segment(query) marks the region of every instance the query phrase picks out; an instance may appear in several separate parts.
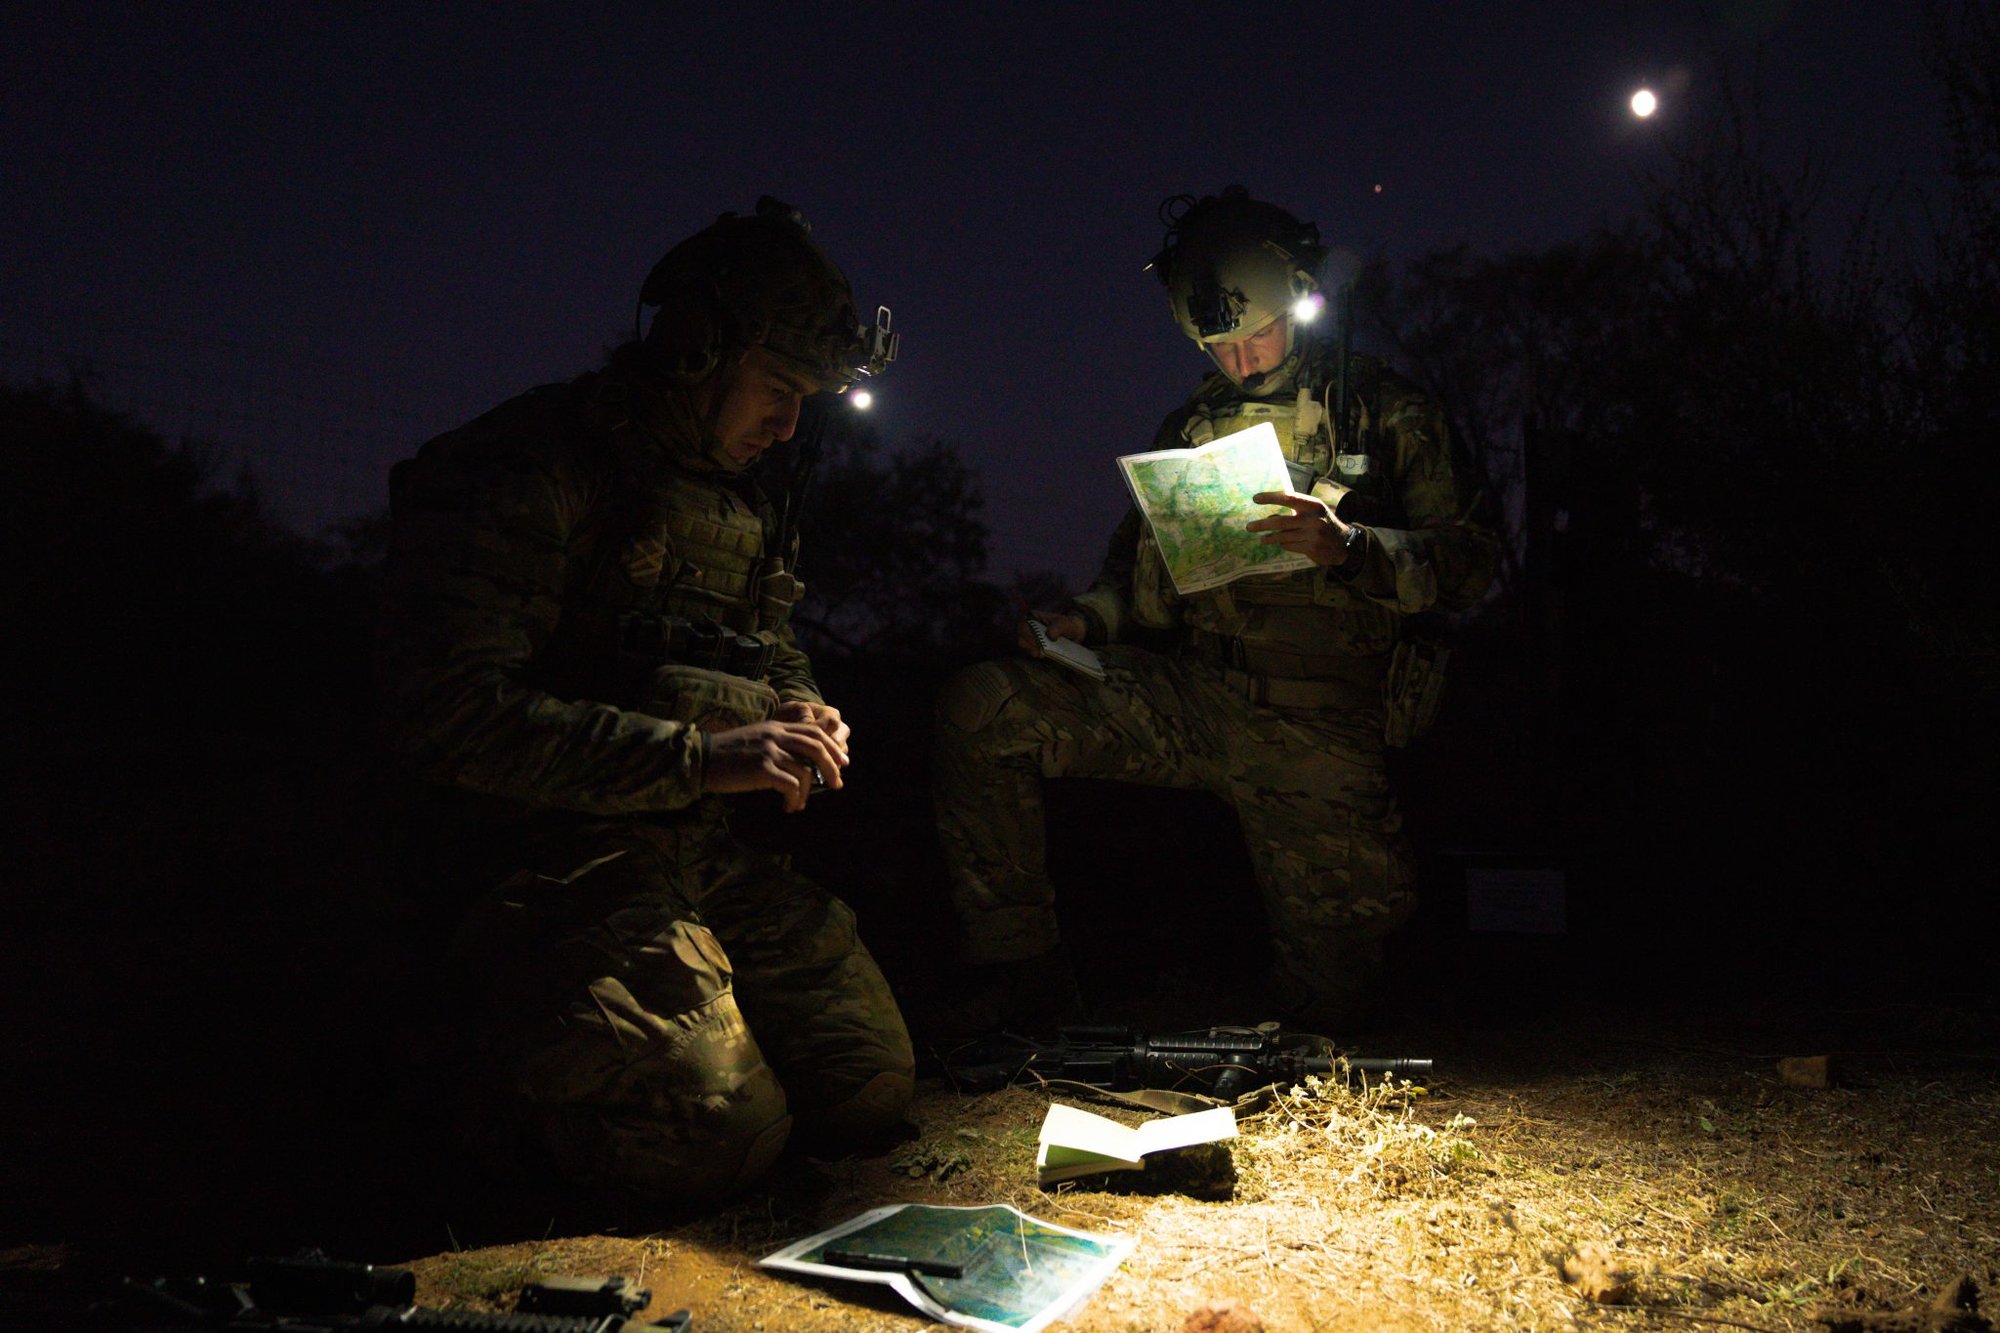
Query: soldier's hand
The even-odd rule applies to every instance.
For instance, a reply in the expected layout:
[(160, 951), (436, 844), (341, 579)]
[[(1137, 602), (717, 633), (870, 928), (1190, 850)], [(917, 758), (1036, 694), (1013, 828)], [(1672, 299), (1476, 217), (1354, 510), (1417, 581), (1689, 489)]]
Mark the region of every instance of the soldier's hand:
[(1022, 650), (1032, 656), (1039, 657), (1043, 655), (1028, 623), (1030, 619), (1040, 621), (1051, 639), (1066, 639), (1082, 643), (1087, 633), (1087, 625), (1081, 616), (1069, 613), (1037, 610), (1025, 614), (1017, 628), (1017, 642)]
[(851, 728), (845, 723), (839, 710), (831, 705), (801, 701), (788, 701), (780, 705), (775, 715), (778, 720), (805, 722), (818, 726), (838, 746), (843, 757), (847, 756)]
[(1287, 551), (1304, 555), (1321, 567), (1341, 564), (1345, 559), (1345, 541), (1349, 525), (1340, 520), (1325, 502), (1313, 496), (1287, 490), (1256, 493), (1251, 499), (1258, 504), (1282, 504), (1290, 507), (1294, 513), (1269, 516), (1246, 524), (1247, 531), (1261, 534), (1261, 544), (1282, 546)]
[(816, 722), (774, 719), (711, 734), (709, 749), (703, 772), (703, 791), (724, 794), (770, 790), (778, 793), (788, 814), (804, 809), (817, 777), (831, 790), (844, 786), (841, 771), (847, 761), (844, 749)]

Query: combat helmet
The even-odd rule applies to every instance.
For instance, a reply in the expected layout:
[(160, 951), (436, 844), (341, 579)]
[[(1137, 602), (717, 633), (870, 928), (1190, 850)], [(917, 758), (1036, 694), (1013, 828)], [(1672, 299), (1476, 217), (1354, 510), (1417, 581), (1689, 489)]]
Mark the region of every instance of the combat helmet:
[[(641, 290), (635, 330), (660, 369), (681, 385), (697, 385), (752, 346), (760, 347), (823, 388), (842, 393), (863, 377), (880, 373), (895, 357), (900, 337), (891, 331), (888, 307), (878, 307), (873, 326), (861, 324), (847, 278), (811, 235), (801, 210), (765, 195), (749, 217), (726, 212), (715, 223), (672, 248), (651, 270)], [(636, 328), (646, 308), (658, 309), (648, 330)]]
[[(1250, 198), (1243, 186), (1233, 185), (1211, 196), (1177, 195), (1162, 203), (1161, 218), (1167, 229), (1166, 243), (1148, 266), (1167, 289), (1173, 314), (1183, 333), (1203, 347), (1247, 338), (1289, 314), (1308, 317), (1318, 311), (1322, 297), (1319, 270), (1328, 253), (1315, 224), (1301, 221), (1279, 206)], [(1287, 324), (1286, 367), (1296, 364), (1297, 326), (1304, 320), (1296, 317)], [(1270, 382), (1289, 373), (1283, 367), (1257, 379)]]

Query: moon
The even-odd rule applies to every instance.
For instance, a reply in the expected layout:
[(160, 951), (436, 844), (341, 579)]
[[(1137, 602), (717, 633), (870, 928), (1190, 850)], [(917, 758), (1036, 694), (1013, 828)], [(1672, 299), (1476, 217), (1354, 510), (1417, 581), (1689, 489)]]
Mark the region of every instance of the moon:
[(1649, 89), (1641, 88), (1634, 93), (1630, 100), (1630, 107), (1633, 114), (1642, 119), (1648, 118), (1654, 114), (1658, 107), (1658, 101), (1654, 93)]

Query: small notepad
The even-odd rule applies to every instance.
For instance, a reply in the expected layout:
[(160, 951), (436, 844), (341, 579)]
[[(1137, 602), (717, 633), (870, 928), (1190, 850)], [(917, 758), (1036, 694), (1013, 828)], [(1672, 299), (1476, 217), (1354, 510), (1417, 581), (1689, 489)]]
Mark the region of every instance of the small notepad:
[(1142, 1170), (1146, 1155), (1234, 1137), (1237, 1131), (1233, 1110), (1227, 1106), (1150, 1121), (1133, 1128), (1069, 1105), (1051, 1104), (1041, 1130), (1037, 1160), (1038, 1183), (1045, 1184), (1081, 1176), (1121, 1170)]
[(1051, 637), (1040, 620), (1029, 618), (1027, 622), (1044, 657), (1100, 681), (1107, 677), (1101, 660), (1093, 650), (1073, 640)]

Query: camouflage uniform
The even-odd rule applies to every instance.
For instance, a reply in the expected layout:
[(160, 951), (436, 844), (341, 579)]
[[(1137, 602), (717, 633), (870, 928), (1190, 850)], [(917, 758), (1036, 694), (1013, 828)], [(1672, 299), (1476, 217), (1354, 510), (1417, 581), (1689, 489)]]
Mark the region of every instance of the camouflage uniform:
[[(1489, 583), (1495, 551), (1492, 535), (1470, 521), (1440, 412), (1422, 393), (1371, 358), (1351, 359), (1352, 419), (1336, 447), (1331, 421), (1332, 350), (1308, 351), (1296, 400), (1248, 398), (1222, 374), (1213, 374), (1159, 430), (1154, 448), (1190, 446), (1270, 420), (1293, 466), (1294, 480), (1368, 532), (1353, 573), (1322, 568), (1242, 580), (1186, 598), (1176, 595), (1136, 508), (1118, 528), (1097, 581), (1074, 603), (1108, 668), (1104, 683), (1033, 658), (979, 663), (952, 680), (939, 702), (938, 821), (971, 963), (1003, 963), (1043, 955), (1058, 943), (1053, 887), (1045, 871), (1041, 780), (1065, 775), (1212, 791), (1234, 807), (1251, 856), (1274, 940), (1276, 1001), (1305, 1022), (1332, 1023), (1350, 1008), (1390, 933), (1413, 908), (1413, 868), (1386, 776), (1384, 674), (1412, 614), (1472, 604)], [(1142, 631), (1170, 631), (1176, 648), (1163, 654), (1128, 643)]]
[[(528, 393), (428, 445), (392, 475), (394, 532), (377, 668), (388, 744), (427, 785), (447, 873), (486, 885), (450, 949), (443, 984), (467, 1129), (488, 1146), (542, 1154), (569, 1179), (685, 1202), (748, 1183), (774, 1159), (792, 1129), (827, 1144), (879, 1132), (896, 1122), (912, 1088), (912, 1054), (898, 1009), (846, 906), (775, 859), (732, 839), (722, 798), (702, 795), (704, 732), (766, 719), (782, 700), (820, 701), (808, 662), (783, 623), (796, 587), (767, 550), (773, 515), (751, 480), (701, 467), (686, 414), (652, 391), (633, 347), (602, 372)], [(642, 632), (674, 617), (715, 623), (744, 639), (702, 666), (666, 665)]]

